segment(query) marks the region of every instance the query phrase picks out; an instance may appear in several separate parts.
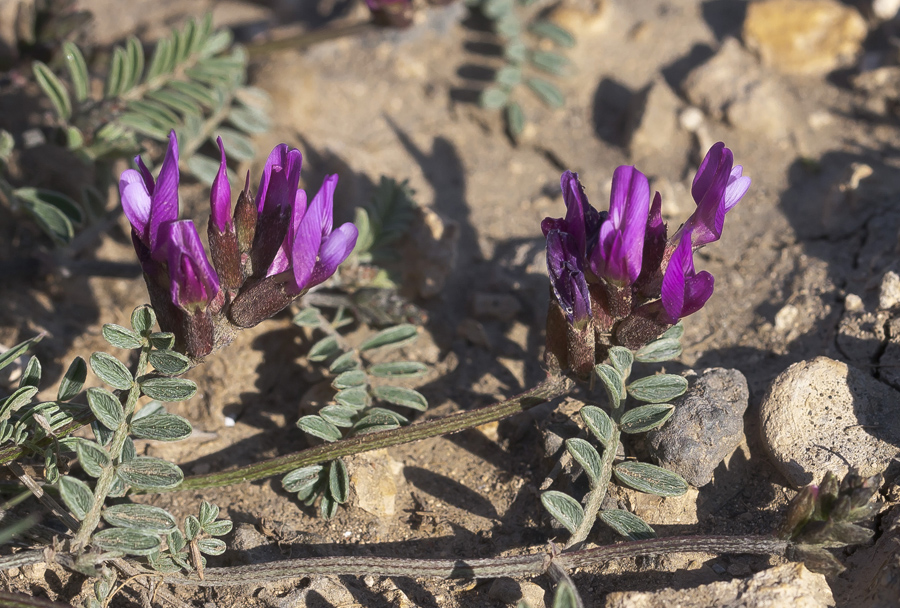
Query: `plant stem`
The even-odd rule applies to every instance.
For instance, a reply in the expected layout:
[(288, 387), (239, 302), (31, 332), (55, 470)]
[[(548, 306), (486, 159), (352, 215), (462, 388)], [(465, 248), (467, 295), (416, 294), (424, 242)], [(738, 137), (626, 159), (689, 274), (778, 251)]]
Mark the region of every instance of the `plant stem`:
[(574, 386), (574, 382), (564, 376), (550, 375), (536, 387), (508, 400), (470, 411), (462, 412), (393, 430), (371, 433), (321, 445), (298, 452), (228, 471), (188, 477), (177, 487), (165, 490), (155, 490), (154, 493), (191, 490), (223, 486), (266, 478), (288, 472), (295, 469), (363, 452), (407, 443), (460, 431), (510, 416), (569, 393)]
[(314, 575), (387, 576), (400, 576), (422, 578), (457, 579), (536, 576), (545, 572), (554, 564), (565, 570), (631, 557), (688, 552), (758, 554), (784, 555), (790, 546), (789, 542), (769, 536), (698, 536), (633, 541), (555, 555), (545, 552), (485, 559), (407, 559), (401, 558), (340, 556), (293, 559), (245, 566), (205, 569), (203, 580), (181, 575), (161, 575), (157, 572), (145, 571), (147, 575), (159, 577), (167, 584), (213, 587), (257, 584)]
[[(136, 379), (128, 393), (124, 409), (124, 414), (118, 428), (115, 431), (109, 447), (109, 455), (113, 462), (103, 469), (93, 491), (93, 502), (90, 509), (85, 515), (73, 541), (73, 549), (77, 552), (87, 545), (93, 532), (99, 523), (101, 511), (115, 479), (115, 465), (119, 463), (123, 447), (129, 433), (130, 425), (137, 401), (140, 395), (140, 387)], [(133, 378), (138, 379), (146, 373), (151, 347), (148, 343), (141, 348), (136, 372)]]

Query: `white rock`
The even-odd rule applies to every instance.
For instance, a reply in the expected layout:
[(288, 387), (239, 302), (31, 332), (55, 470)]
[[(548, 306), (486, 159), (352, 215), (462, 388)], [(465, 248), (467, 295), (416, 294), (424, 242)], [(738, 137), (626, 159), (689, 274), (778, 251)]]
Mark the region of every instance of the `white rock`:
[(821, 480), (826, 471), (833, 471), (840, 479), (853, 466), (861, 475), (871, 475), (883, 471), (900, 452), (900, 416), (896, 416), (896, 406), (900, 401), (900, 393), (859, 370), (825, 357), (794, 364), (776, 378), (763, 400), (760, 410), (762, 439), (772, 461), (782, 474), (796, 487)]
[(900, 305), (900, 275), (892, 271), (887, 271), (884, 276), (881, 283), (879, 297), (879, 309), (884, 310), (888, 310)]
[(873, 0), (872, 5), (872, 12), (878, 19), (886, 21), (892, 19), (897, 16), (900, 11), (900, 0)]

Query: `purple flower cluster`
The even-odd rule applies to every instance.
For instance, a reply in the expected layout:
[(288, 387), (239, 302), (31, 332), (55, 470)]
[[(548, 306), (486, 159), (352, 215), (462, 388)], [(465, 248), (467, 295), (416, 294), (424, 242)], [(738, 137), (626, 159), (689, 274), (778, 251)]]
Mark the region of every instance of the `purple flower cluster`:
[(661, 198), (658, 191), (651, 201), (647, 177), (632, 166), (619, 166), (613, 174), (609, 212), (599, 212), (590, 205), (576, 174), (566, 171), (560, 180), (567, 211), (565, 218), (544, 218), (542, 229), (547, 241), (547, 260), (553, 297), (548, 324), (548, 353), (552, 365), (571, 368), (577, 373), (585, 375), (613, 344), (636, 349), (653, 339), (678, 320), (700, 310), (714, 291), (714, 277), (706, 271), (696, 272), (693, 261), (693, 251), (721, 238), (726, 213), (745, 195), (751, 179), (742, 175), (742, 166), (735, 166), (732, 152), (720, 141), (710, 149), (695, 176), (691, 191), (698, 208), (670, 239), (661, 216)]
[(178, 344), (192, 357), (201, 358), (233, 338), (236, 329), (250, 327), (275, 314), (308, 289), (328, 279), (351, 252), (359, 235), (355, 226), (348, 223), (333, 230), (333, 198), (338, 175), (328, 176), (309, 206), (305, 192), (298, 189), (302, 157), (299, 151), (281, 143), (269, 154), (254, 202), (246, 184), (232, 213), (232, 192), (228, 181), (224, 145), (218, 138), (221, 162), (210, 192), (211, 211), (208, 233), (212, 264), (207, 255), (195, 226), (191, 220), (178, 220), (178, 146), (174, 130), (170, 135), (168, 148), (156, 181), (139, 156), (134, 159), (139, 169), (128, 169), (120, 176), (119, 189), (124, 211), (132, 226), (132, 239), (143, 269), (152, 303), (163, 329), (175, 333)]

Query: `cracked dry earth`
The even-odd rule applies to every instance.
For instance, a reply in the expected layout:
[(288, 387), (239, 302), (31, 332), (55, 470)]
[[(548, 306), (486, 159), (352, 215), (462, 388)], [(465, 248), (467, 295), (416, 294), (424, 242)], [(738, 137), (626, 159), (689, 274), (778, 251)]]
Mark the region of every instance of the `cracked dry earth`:
[[(497, 59), (473, 52), (486, 36), (459, 5), (429, 9), (414, 27), (401, 33), (376, 31), (256, 59), (249, 78), (272, 96), (274, 129), (256, 140), (261, 150), (285, 140), (304, 152), (305, 184), (317, 184), (322, 173), (339, 172), (338, 203), (345, 211), (366, 197), (381, 174), (409, 180), (421, 205), (433, 212), (427, 227), (446, 247), (438, 258), (446, 263), (455, 240), (455, 261), (413, 272), (408, 288), (429, 315), (421, 339), (405, 353), (434, 367), (420, 388), (432, 405), (425, 418), (480, 406), (538, 383), (547, 287), (540, 220), (562, 214), (559, 175), (564, 168), (578, 172), (594, 205), (603, 209), (616, 165), (636, 163), (663, 197), (663, 214), (672, 229), (693, 210), (689, 182), (708, 145), (724, 140), (753, 182), (750, 192), (728, 216), (723, 240), (700, 251), (696, 264), (716, 276), (716, 293), (704, 309), (686, 320), (685, 353), (668, 371), (712, 367), (736, 368), (746, 376), (750, 391), (743, 443), (715, 472), (713, 482), (679, 499), (648, 498), (623, 491), (613, 498), (645, 515), (660, 535), (768, 533), (795, 491), (769, 462), (759, 436), (759, 405), (771, 381), (791, 364), (822, 355), (841, 360), (896, 386), (898, 332), (891, 311), (878, 306), (885, 273), (899, 270), (897, 236), (900, 229), (900, 129), (892, 108), (898, 93), (855, 80), (853, 64), (827, 74), (789, 75), (763, 63), (740, 42), (746, 5), (724, 0), (621, 0), (599, 3), (566, 1), (560, 18), (576, 35), (573, 76), (558, 81), (567, 98), (564, 109), (552, 111), (526, 95), (520, 97), (530, 124), (518, 145), (510, 144), (499, 115), (471, 104), (474, 67), (497, 65)], [(183, 517), (203, 499), (217, 503), (237, 527), (230, 551), (210, 563), (224, 565), (299, 556), (352, 555), (479, 557), (541, 549), (555, 535), (539, 502), (538, 487), (552, 464), (541, 457), (539, 426), (563, 415), (541, 408), (495, 426), (390, 449), (385, 453), (353, 459), (354, 470), (371, 469), (383, 483), (374, 502), (359, 494), (329, 522), (284, 493), (277, 479), (212, 490), (140, 498)], [(198, 435), (173, 445), (143, 444), (139, 450), (178, 462), (188, 475), (223, 469), (302, 449), (307, 443), (295, 426), (303, 396), (322, 376), (303, 356), (311, 342), (283, 315), (243, 334), (234, 345), (191, 372), (202, 393), (173, 410), (193, 422)], [(146, 301), (142, 280), (71, 278), (0, 286), (0, 337), (6, 345), (45, 329), (49, 335), (37, 348), (48, 377), (59, 378), (67, 361), (105, 347), (99, 329), (104, 322), (125, 324), (133, 307)], [(467, 586), (426, 580), (340, 577), (295, 580), (253, 588), (173, 591), (189, 606), (505, 606), (490, 582)], [(752, 574), (782, 562), (776, 558), (692, 554), (612, 563), (575, 572), (573, 577), (588, 605), (604, 606), (610, 592), (689, 588)], [(136, 2), (129, 5), (94, 0), (82, 2), (99, 16), (93, 36), (108, 43), (136, 31), (148, 42), (181, 16), (211, 8), (220, 24), (290, 17), (289, 3)], [(53, 568), (6, 578), (6, 586), (62, 600), (73, 599), (85, 580)], [(130, 260), (133, 256), (124, 220), (95, 251), (99, 259)], [(829, 582), (839, 605), (851, 606), (866, 578), (863, 566)], [(185, 215), (205, 223), (205, 186), (184, 189)], [(116, 606), (141, 606), (139, 595), (128, 590), (113, 601)], [(538, 599), (551, 582), (539, 578), (527, 590)], [(863, 48), (875, 57), (884, 52), (873, 35)], [(600, 530), (594, 542), (613, 542), (613, 534)], [(559, 411), (574, 411), (578, 404), (569, 399)]]

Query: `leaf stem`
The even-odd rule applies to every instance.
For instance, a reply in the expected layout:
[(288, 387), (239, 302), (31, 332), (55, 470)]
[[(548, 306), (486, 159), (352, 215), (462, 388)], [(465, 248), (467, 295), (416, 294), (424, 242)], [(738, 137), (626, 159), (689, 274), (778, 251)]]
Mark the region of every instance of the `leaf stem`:
[(613, 424), (613, 430), (609, 442), (604, 448), (601, 458), (601, 473), (600, 478), (586, 497), (584, 515), (578, 527), (565, 545), (565, 549), (571, 549), (581, 544), (587, 537), (593, 527), (602, 504), (606, 496), (609, 485), (611, 481), (613, 467), (620, 438), (620, 429), (617, 421), (620, 416), (616, 416), (614, 411)]
[(134, 376), (135, 380), (128, 394), (124, 408), (124, 415), (110, 442), (109, 454), (112, 461), (111, 465), (103, 469), (93, 491), (93, 502), (90, 509), (85, 515), (73, 541), (73, 550), (78, 551), (87, 545), (91, 535), (99, 524), (100, 514), (106, 499), (115, 479), (115, 465), (119, 464), (123, 447), (128, 435), (132, 418), (140, 393), (140, 386), (136, 380), (146, 373), (151, 346), (148, 341), (141, 349), (136, 372)]
[(227, 471), (188, 477), (176, 488), (153, 491), (156, 493), (218, 487), (275, 476), (299, 468), (363, 452), (402, 444), (456, 432), (508, 417), (569, 393), (575, 385), (573, 381), (561, 375), (549, 375), (545, 380), (530, 390), (505, 401), (466, 412), (462, 412), (397, 429), (361, 435), (317, 446), (301, 451)]

